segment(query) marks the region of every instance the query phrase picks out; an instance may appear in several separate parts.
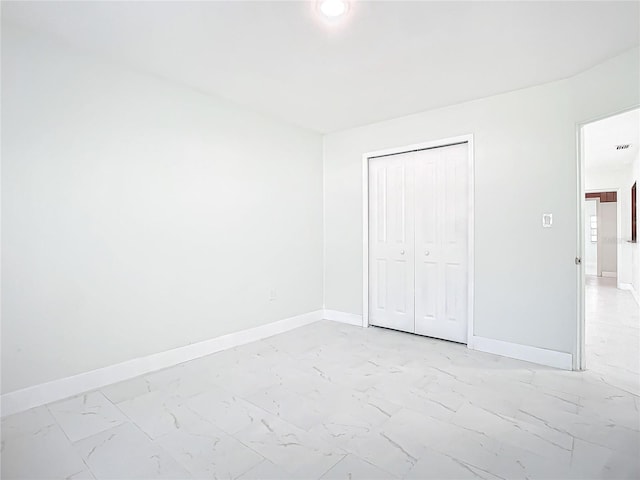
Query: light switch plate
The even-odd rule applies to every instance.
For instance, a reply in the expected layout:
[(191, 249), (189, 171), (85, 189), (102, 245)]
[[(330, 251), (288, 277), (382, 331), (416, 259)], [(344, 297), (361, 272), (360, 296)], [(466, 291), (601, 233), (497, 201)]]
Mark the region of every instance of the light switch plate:
[(543, 213), (542, 218), (542, 226), (545, 228), (551, 228), (553, 223), (553, 217), (551, 213)]

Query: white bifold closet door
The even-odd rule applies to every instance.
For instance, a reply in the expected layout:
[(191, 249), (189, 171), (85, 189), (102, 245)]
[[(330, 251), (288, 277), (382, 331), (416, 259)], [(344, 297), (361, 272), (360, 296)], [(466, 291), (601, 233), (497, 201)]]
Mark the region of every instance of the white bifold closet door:
[(414, 218), (413, 210), (414, 182), (415, 178), (411, 153), (370, 159), (369, 172), (370, 217), (369, 222), (370, 259), (369, 302), (375, 307), (370, 309), (370, 323), (377, 325), (404, 331), (414, 331)]
[(469, 212), (468, 189), (468, 144), (461, 144), (371, 159), (369, 165), (369, 318), (371, 324), (464, 343), (467, 339), (468, 265), (468, 219)]

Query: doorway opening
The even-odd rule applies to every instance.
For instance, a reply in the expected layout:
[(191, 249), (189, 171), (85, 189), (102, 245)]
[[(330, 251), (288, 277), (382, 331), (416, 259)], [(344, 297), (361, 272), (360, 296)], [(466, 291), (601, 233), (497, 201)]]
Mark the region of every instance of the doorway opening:
[(579, 180), (578, 216), (579, 232), (578, 257), (582, 259), (581, 266), (578, 270), (579, 294), (578, 338), (574, 368), (581, 370), (589, 369), (607, 378), (608, 382), (639, 394), (640, 386), (637, 380), (640, 370), (639, 350), (640, 332), (638, 301), (638, 269), (640, 265), (636, 240), (637, 210), (635, 206), (635, 185), (638, 178), (640, 147), (640, 109), (636, 108), (581, 124), (578, 129), (579, 150), (578, 161)]

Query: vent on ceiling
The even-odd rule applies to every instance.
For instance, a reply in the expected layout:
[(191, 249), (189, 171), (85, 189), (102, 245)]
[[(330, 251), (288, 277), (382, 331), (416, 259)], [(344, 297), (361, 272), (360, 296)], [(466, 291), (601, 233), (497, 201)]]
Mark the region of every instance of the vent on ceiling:
[(616, 145), (616, 150), (621, 150), (628, 149), (630, 146), (630, 144), (622, 144), (620, 145)]

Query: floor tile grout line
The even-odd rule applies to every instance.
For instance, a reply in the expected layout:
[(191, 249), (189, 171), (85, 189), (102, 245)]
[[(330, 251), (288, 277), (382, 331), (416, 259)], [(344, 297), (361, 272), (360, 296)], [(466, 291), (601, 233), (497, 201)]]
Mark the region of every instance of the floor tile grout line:
[(54, 403), (44, 405), (44, 406), (54, 420), (55, 423), (63, 434), (69, 443), (71, 447), (76, 453), (91, 475), (95, 478), (97, 478), (95, 474), (85, 460), (69, 437), (66, 431), (62, 427), (59, 423), (56, 417), (50, 409), (49, 406)]

